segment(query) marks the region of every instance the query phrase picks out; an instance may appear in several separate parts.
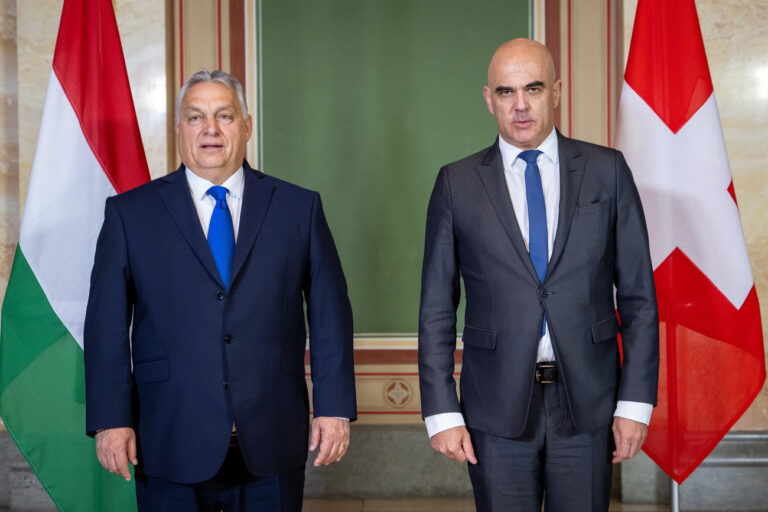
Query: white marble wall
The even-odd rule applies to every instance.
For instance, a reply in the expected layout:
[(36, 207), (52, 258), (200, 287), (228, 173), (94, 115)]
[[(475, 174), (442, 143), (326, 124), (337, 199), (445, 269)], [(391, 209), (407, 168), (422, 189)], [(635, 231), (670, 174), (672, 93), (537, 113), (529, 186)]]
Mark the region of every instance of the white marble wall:
[(11, 263), (18, 238), (19, 222), (19, 202), (18, 131), (17, 127), (18, 117), (18, 104), (16, 8), (15, 0), (0, 0), (0, 78), (0, 141), (0, 297), (4, 296)]

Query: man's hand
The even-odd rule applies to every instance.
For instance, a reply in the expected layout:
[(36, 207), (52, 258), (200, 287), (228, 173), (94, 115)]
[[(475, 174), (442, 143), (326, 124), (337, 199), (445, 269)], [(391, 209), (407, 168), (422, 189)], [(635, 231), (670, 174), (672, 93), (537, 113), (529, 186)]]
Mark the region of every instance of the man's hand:
[(106, 429), (100, 431), (95, 435), (97, 456), (102, 466), (109, 472), (121, 475), (127, 481), (131, 481), (131, 476), (127, 463), (130, 461), (134, 466), (138, 464), (135, 433), (133, 429), (128, 427)]
[(621, 417), (615, 416), (612, 429), (613, 431), (616, 449), (613, 453), (613, 457), (612, 462), (615, 464), (632, 458), (638, 454), (647, 436), (648, 428), (646, 424)]
[(316, 467), (323, 465), (327, 465), (333, 462), (338, 462), (343, 457), (347, 450), (349, 445), (350, 430), (349, 421), (343, 419), (332, 417), (315, 417), (312, 423), (312, 427), (309, 451), (314, 451), (319, 446), (320, 448), (313, 464)]
[(472, 464), (477, 464), (477, 460), (475, 456), (471, 441), (470, 435), (465, 426), (459, 426), (442, 431), (434, 435), (431, 439), (431, 444), (432, 448), (439, 452), (456, 461), (461, 462), (467, 461)]

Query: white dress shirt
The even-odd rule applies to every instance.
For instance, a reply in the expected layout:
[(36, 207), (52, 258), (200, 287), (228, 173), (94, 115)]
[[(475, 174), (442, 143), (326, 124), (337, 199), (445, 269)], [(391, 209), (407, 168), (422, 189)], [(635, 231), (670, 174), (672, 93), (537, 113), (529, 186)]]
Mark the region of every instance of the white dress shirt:
[[(194, 204), (204, 233), (207, 239), (210, 220), (217, 201), (206, 192), (215, 184), (195, 174), (189, 169), (185, 168), (186, 176)], [(232, 217), (235, 241), (237, 240), (244, 188), (244, 171), (241, 167), (221, 185), (228, 190), (226, 199)]]
[[(537, 149), (542, 152), (536, 161), (540, 171), (547, 221), (548, 249), (548, 258), (551, 256), (559, 217), (560, 184), (559, 173), (559, 150), (555, 128)], [(508, 191), (518, 225), (527, 249), (529, 241), (529, 224), (525, 180), (526, 162), (518, 157), (522, 150), (508, 143), (500, 136), (498, 139)], [(623, 417), (648, 424), (653, 408), (652, 404), (619, 400), (614, 415)], [(452, 412), (438, 414), (426, 417), (425, 422), (430, 437), (443, 430), (465, 425), (462, 413)], [(538, 343), (537, 362), (554, 361), (555, 357), (548, 328), (545, 325), (545, 331)]]

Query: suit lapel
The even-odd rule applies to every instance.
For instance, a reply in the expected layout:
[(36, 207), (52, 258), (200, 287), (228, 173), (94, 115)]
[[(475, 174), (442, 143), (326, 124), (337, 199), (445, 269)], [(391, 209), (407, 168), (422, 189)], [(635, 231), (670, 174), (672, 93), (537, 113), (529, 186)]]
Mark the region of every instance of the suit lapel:
[(217, 268), (200, 223), (199, 217), (194, 205), (186, 178), (184, 166), (182, 164), (177, 171), (166, 176), (162, 180), (166, 186), (159, 188), (158, 193), (170, 215), (195, 255), (209, 274), (223, 287)]
[(547, 269), (547, 277), (556, 266), (561, 256), (567, 240), (574, 214), (586, 164), (586, 157), (575, 143), (570, 139), (563, 136), (558, 132), (558, 143), (560, 182), (560, 195), (558, 224), (552, 252)]
[(265, 182), (263, 173), (251, 169), (247, 162), (244, 162), (244, 192), (238, 234), (233, 262), (232, 275), (232, 283), (234, 283), (259, 233), (265, 216), (270, 206), (275, 186)]
[(482, 183), (494, 209), (519, 258), (534, 280), (538, 283), (538, 277), (531, 261), (515, 215), (504, 174), (503, 163), (497, 140), (496, 144), (489, 148), (480, 166), (476, 168)]

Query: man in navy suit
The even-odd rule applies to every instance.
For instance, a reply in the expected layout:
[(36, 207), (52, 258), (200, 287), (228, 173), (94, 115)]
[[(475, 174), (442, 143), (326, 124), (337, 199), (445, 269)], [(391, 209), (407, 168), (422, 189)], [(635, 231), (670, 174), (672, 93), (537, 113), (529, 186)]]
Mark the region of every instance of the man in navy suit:
[[(314, 466), (341, 460), (349, 445), (349, 421), (356, 418), (352, 341), (352, 317), (340, 261), (317, 194), (251, 169), (243, 157), (253, 128), (240, 84), (228, 73), (200, 71), (182, 86), (177, 104), (176, 135), (182, 166), (175, 172), (107, 200), (104, 223), (97, 244), (85, 330), (87, 433), (96, 437), (97, 456), (105, 468), (130, 480), (128, 462), (136, 466), (138, 507), (143, 511), (195, 510), (300, 511), (307, 451), (319, 448)], [(310, 439), (304, 361), (306, 336), (304, 309), (305, 305), (309, 330), (314, 419)]]
[[(428, 208), (419, 327), (419, 365), (422, 408), (433, 448), (458, 461), (468, 461), (478, 511), (540, 511), (543, 500), (547, 511), (608, 511), (612, 464), (635, 456), (642, 446), (658, 391), (658, 313), (643, 210), (628, 167), (619, 151), (563, 137), (553, 126), (561, 89), (550, 53), (538, 42), (519, 38), (499, 46), (489, 66), (485, 100), (498, 125), (500, 135), (492, 146), (440, 169)], [(460, 277), (467, 292), (460, 402), (457, 398), (453, 370)], [(619, 356), (617, 335), (622, 337), (623, 365)]]

